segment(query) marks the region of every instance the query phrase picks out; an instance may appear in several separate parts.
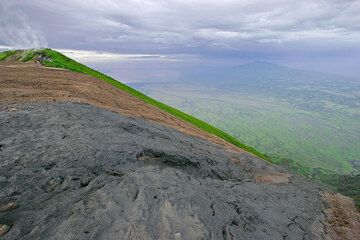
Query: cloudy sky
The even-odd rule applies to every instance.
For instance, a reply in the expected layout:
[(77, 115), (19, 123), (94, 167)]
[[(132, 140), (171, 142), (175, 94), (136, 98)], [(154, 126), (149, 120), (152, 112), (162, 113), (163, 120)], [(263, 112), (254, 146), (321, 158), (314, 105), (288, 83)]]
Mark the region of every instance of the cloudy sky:
[(0, 1), (0, 46), (21, 48), (46, 47), (61, 49), (81, 61), (90, 62), (97, 58), (97, 62), (114, 61), (168, 62), (177, 63), (182, 61), (193, 62), (229, 63), (233, 64), (254, 61), (268, 61), (301, 68), (338, 73), (355, 76), (360, 74), (360, 0), (301, 0), (268, 0), (264, 1), (252, 0), (99, 0), (26, 0)]

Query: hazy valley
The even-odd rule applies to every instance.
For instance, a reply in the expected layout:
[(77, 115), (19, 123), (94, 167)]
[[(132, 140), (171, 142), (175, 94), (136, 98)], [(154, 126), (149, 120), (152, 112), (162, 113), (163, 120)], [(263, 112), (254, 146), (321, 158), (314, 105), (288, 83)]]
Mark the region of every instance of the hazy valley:
[(131, 85), (157, 99), (208, 122), (231, 134), (247, 144), (269, 155), (275, 162), (288, 162), (295, 167), (316, 168), (331, 171), (337, 173), (354, 173), (359, 172), (360, 140), (360, 83), (353, 79), (339, 76), (299, 70), (266, 63), (253, 63), (231, 68), (186, 72), (182, 74), (181, 81), (157, 83), (136, 83)]

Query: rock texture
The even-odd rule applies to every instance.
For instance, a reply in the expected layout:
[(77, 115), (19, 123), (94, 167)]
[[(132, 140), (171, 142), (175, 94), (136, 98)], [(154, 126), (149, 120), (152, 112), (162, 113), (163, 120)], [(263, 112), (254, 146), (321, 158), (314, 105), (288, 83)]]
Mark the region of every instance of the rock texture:
[(290, 175), (280, 168), (268, 164), (250, 154), (230, 152), (203, 139), (187, 135), (159, 124), (139, 118), (130, 117), (84, 104), (65, 102), (61, 103), (30, 103), (14, 106), (0, 105), (0, 206), (5, 206), (0, 214), (0, 226), (7, 226), (7, 231), (0, 239), (200, 239), (321, 239), (326, 237), (324, 211), (327, 207), (317, 186), (299, 177)]

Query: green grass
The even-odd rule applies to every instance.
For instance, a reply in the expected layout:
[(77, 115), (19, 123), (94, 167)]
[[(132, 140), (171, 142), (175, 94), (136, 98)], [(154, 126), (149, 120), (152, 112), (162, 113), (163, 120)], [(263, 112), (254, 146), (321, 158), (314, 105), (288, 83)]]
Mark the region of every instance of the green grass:
[(49, 49), (41, 49), (37, 50), (15, 51), (8, 51), (0, 54), (0, 60), (4, 60), (8, 57), (17, 53), (19, 53), (18, 60), (22, 62), (26, 62), (31, 60), (42, 59), (41, 61), (42, 65), (49, 67), (61, 68), (76, 72), (77, 72), (92, 76), (96, 78), (104, 81), (138, 98), (147, 103), (157, 107), (191, 124), (230, 143), (270, 162), (270, 158), (266, 155), (244, 144), (232, 136), (216, 128), (205, 122), (190, 115), (180, 111), (161, 102), (157, 101), (134, 89), (104, 74), (75, 61), (56, 51)]
[(13, 55), (17, 53), (18, 52), (20, 51), (14, 50), (10, 51), (12, 50), (8, 51), (0, 52), (0, 61), (4, 60)]

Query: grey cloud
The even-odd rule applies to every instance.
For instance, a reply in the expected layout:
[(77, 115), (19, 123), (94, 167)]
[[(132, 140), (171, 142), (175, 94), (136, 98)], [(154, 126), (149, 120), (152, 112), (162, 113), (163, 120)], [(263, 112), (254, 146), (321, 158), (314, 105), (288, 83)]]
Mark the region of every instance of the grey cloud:
[[(353, 46), (358, 47), (360, 42), (360, 31), (359, 27), (360, 19), (360, 1), (347, 0), (343, 1), (326, 0), (322, 1), (302, 0), (271, 0), (267, 1), (251, 0), (190, 0), (186, 1), (180, 0), (124, 0), (120, 1), (110, 0), (55, 0), (49, 1), (34, 0), (30, 1), (15, 1), (16, 8), (25, 14), (30, 23), (37, 26), (44, 34), (51, 47), (109, 51), (115, 52), (162, 53), (216, 51), (220, 49), (232, 51), (265, 51), (270, 45), (272, 49), (298, 49), (302, 46), (304, 52), (310, 43), (318, 47), (309, 49), (323, 51), (327, 48), (339, 48)], [(1, 44), (18, 44), (24, 36), (11, 32)], [(15, 21), (8, 17), (1, 17), (14, 26), (5, 28), (9, 29), (30, 28), (21, 21)], [(32, 27), (29, 36), (34, 36), (35, 31)]]
[(20, 48), (32, 48), (43, 47), (47, 46), (46, 40), (38, 29), (32, 25), (30, 19), (26, 16), (24, 12), (20, 11), (17, 7), (17, 1), (0, 1), (0, 44)]
[[(109, 0), (105, 1), (90, 0), (85, 2), (79, 0), (45, 1), (35, 0), (22, 2), (23, 10), (31, 7), (40, 11), (52, 11), (54, 19), (58, 16), (73, 19), (73, 26), (86, 34), (92, 34), (96, 36), (86, 35), (91, 40), (104, 39), (121, 42), (128, 40), (138, 42), (150, 42), (168, 44), (177, 43), (192, 44), (201, 38), (212, 43), (216, 41), (225, 42), (229, 40), (249, 40), (261, 42), (289, 42), (310, 39), (314, 40), (327, 38), (339, 41), (360, 41), (360, 35), (358, 30), (360, 19), (358, 12), (360, 12), (360, 1), (314, 1), (306, 0), (302, 1), (290, 0), (253, 1), (238, 1), (232, 0), (216, 1), (212, 0), (188, 1), (177, 0), (157, 1), (137, 1), (133, 0), (113, 1)], [(43, 22), (38, 24), (51, 26), (52, 19), (48, 19), (49, 22)], [(29, 16), (34, 12), (27, 12)]]
[(92, 62), (98, 62), (131, 61), (144, 61), (142, 60), (151, 61), (166, 61), (170, 62), (177, 61), (183, 61), (189, 59), (193, 59), (197, 56), (183, 54), (171, 55), (166, 55), (144, 54), (124, 54), (105, 52), (93, 51), (83, 50), (61, 49), (55, 49), (61, 52), (66, 55), (76, 60), (87, 63)]

